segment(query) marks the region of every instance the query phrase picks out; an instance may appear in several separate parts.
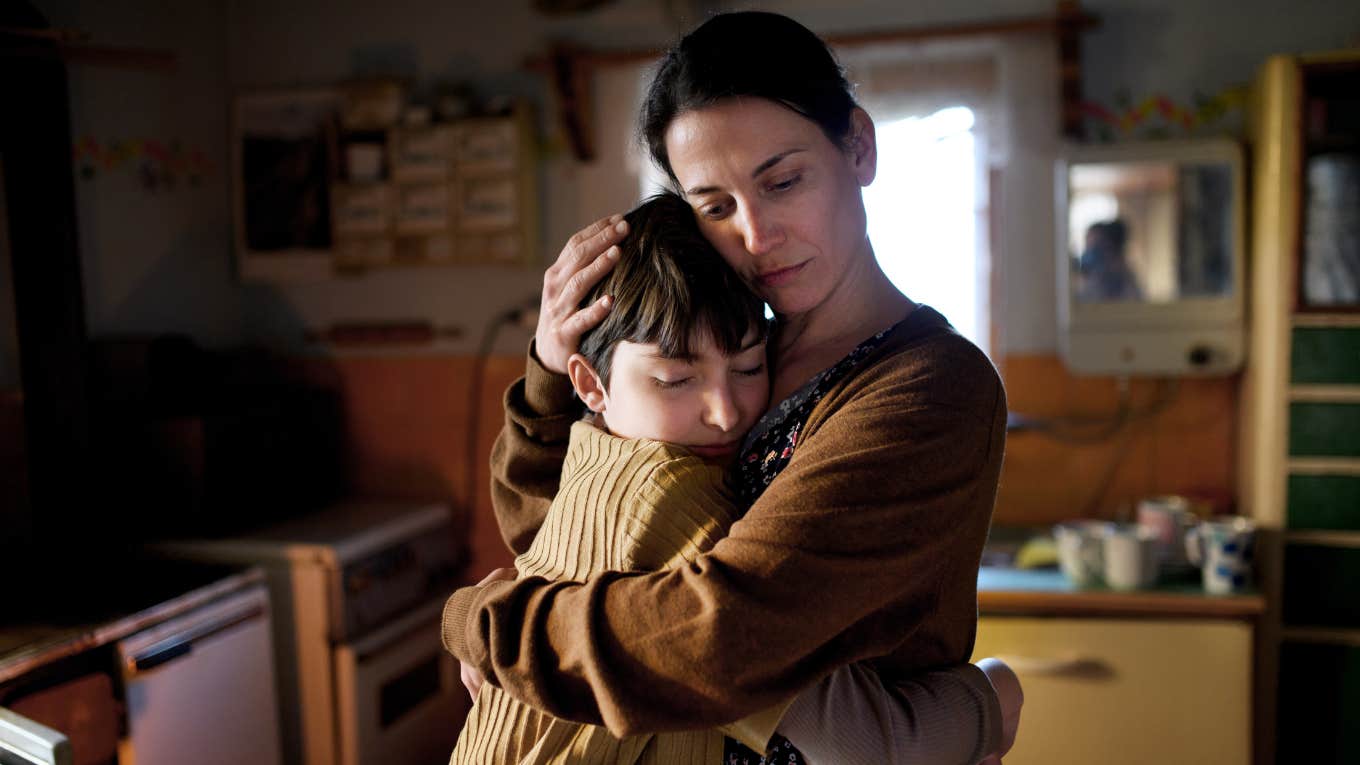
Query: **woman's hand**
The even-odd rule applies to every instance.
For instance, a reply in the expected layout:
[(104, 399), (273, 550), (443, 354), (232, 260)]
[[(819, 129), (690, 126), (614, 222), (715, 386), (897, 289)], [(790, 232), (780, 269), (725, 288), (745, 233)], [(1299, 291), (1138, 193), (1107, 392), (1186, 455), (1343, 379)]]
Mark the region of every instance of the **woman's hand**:
[[(484, 679), (478, 670), (473, 666), (460, 661), (460, 679), (474, 701), (476, 700)], [(515, 568), (496, 568), (476, 585), (480, 587), (496, 581), (511, 581), (517, 578), (518, 574)]]
[(602, 321), (610, 309), (611, 298), (607, 295), (584, 309), (577, 308), (586, 294), (617, 262), (619, 255), (617, 244), (626, 235), (628, 228), (621, 215), (614, 215), (595, 222), (572, 236), (554, 264), (545, 272), (538, 324), (535, 335), (535, 348), (540, 363), (548, 370), (560, 374), (566, 374), (567, 359), (577, 351), (581, 335)]

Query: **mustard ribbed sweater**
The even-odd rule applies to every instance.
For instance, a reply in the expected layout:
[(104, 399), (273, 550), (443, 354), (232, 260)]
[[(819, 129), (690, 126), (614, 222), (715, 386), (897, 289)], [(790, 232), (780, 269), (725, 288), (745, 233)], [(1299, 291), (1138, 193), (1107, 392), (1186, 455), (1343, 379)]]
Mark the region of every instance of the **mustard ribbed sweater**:
[[(652, 571), (688, 564), (726, 535), (737, 515), (734, 497), (725, 487), (723, 469), (708, 465), (685, 450), (661, 442), (618, 438), (582, 421), (573, 424), (559, 490), (530, 548), (514, 561), (521, 578), (540, 577), (553, 581), (580, 581), (602, 571)], [(714, 765), (722, 760), (724, 734), (731, 735), (760, 751), (773, 733), (782, 707), (717, 730), (679, 732), (616, 738), (604, 728), (556, 719), (518, 701), (488, 683), (480, 691), (451, 758), (451, 765), (579, 763), (591, 764), (652, 763)]]

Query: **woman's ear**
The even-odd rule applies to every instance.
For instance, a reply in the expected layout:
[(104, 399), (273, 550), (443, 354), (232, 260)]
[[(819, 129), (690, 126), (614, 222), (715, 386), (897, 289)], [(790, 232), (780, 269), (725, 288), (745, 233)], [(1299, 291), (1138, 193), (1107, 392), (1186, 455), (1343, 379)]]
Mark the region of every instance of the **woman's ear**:
[(578, 396), (590, 410), (599, 413), (603, 413), (606, 401), (606, 390), (598, 374), (582, 354), (576, 353), (570, 356), (567, 363), (567, 374)]
[(861, 107), (855, 107), (852, 111), (848, 146), (847, 151), (861, 186), (869, 186), (876, 176), (877, 153), (875, 128), (871, 117)]

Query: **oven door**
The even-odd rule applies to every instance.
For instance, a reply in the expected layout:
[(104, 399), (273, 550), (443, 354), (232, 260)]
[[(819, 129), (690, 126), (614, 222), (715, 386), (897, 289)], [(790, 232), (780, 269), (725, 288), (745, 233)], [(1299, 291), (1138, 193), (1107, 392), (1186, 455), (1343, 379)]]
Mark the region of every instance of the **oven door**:
[(441, 646), (440, 627), (443, 599), (428, 603), (353, 642), (337, 646), (335, 652), (341, 765), (423, 765), (447, 762), (472, 701), (458, 679), (457, 663)]

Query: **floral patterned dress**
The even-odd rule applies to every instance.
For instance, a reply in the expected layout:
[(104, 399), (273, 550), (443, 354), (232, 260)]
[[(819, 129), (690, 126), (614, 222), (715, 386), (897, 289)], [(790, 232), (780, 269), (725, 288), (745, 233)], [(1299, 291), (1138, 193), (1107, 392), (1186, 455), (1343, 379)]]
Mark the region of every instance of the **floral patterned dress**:
[[(736, 469), (736, 486), (745, 505), (749, 506), (788, 464), (797, 445), (800, 433), (812, 410), (829, 390), (850, 374), (861, 361), (880, 346), (897, 324), (867, 339), (834, 365), (822, 371), (764, 415), (746, 436)], [(765, 758), (729, 737), (725, 743), (723, 765), (798, 765), (808, 762), (787, 739), (777, 734), (772, 738)]]

